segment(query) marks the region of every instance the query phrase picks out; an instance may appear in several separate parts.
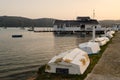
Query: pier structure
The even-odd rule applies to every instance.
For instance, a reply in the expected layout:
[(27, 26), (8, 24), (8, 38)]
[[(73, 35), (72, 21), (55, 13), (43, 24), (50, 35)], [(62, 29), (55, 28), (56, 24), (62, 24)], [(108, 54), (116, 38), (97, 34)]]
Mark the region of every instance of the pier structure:
[(56, 34), (73, 34), (84, 33), (88, 33), (92, 32), (92, 30), (94, 25), (96, 33), (104, 33), (105, 28), (101, 27), (101, 26), (97, 20), (95, 19), (91, 19), (91, 18), (87, 16), (88, 17), (77, 17), (76, 20), (55, 20), (53, 25), (53, 29), (38, 30), (34, 30), (34, 32), (54, 32)]
[(100, 33), (104, 32), (105, 28), (102, 28), (98, 21), (95, 19), (91, 19), (91, 18), (87, 16), (88, 17), (77, 17), (76, 20), (55, 20), (53, 28), (55, 33), (57, 34), (58, 33), (63, 34), (72, 33), (70, 34), (74, 33), (72, 34), (77, 33), (81, 33), (82, 32), (87, 33), (92, 32), (92, 30), (94, 25), (96, 32), (100, 32)]

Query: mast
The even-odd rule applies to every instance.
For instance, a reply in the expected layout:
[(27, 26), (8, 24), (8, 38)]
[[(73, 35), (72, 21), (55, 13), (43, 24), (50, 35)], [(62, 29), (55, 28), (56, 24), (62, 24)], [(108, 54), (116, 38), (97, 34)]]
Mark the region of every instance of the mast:
[(106, 38), (107, 34), (107, 28), (105, 26), (105, 32), (104, 30), (105, 36)]
[(95, 10), (93, 8), (93, 20), (95, 17)]
[[(93, 39), (92, 39), (94, 43), (95, 41), (95, 26), (93, 26), (93, 34), (92, 35)], [(95, 19), (95, 10), (93, 8), (93, 19)]]
[(94, 43), (95, 41), (95, 26), (93, 26), (93, 37), (92, 35), (93, 39), (92, 39)]

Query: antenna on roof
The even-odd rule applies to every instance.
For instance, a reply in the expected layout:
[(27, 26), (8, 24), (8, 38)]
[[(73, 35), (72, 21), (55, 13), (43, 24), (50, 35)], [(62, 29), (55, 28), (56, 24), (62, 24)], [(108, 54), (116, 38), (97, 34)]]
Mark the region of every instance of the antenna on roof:
[(93, 20), (95, 17), (95, 10), (93, 8)]

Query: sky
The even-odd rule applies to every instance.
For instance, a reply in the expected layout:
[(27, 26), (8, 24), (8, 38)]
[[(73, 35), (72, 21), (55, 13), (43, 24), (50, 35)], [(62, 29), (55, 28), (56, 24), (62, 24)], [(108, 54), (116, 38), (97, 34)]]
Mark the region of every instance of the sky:
[(120, 0), (0, 0), (0, 16), (18, 16), (30, 18), (34, 19), (39, 18), (47, 18), (64, 19), (76, 19), (77, 16), (91, 16), (89, 17), (93, 18), (93, 10), (95, 10), (95, 19), (102, 20), (107, 19), (111, 19), (115, 20), (120, 19), (120, 9), (119, 11), (120, 5)]

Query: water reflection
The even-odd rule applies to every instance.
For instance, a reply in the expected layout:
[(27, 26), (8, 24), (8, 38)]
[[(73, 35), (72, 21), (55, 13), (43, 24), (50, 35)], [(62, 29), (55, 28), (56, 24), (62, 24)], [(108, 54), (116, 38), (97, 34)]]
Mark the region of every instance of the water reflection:
[[(0, 34), (0, 79), (5, 79), (7, 78), (9, 80), (16, 80), (19, 78), (21, 79), (19, 80), (23, 80), (31, 75), (34, 75), (33, 71), (34, 72), (36, 72), (40, 65), (46, 64), (52, 57), (62, 52), (72, 49), (79, 46), (78, 45), (78, 44), (84, 42), (89, 41), (87, 40), (91, 39), (91, 35), (89, 38), (88, 36), (83, 38), (78, 35), (72, 35), (56, 36), (51, 32), (42, 33), (38, 33), (30, 32), (25, 29), (26, 30), (22, 30), (17, 28), (9, 28), (5, 29), (1, 29)], [(16, 39), (15, 39), (10, 36), (14, 34), (22, 34), (23, 36), (22, 38)]]

